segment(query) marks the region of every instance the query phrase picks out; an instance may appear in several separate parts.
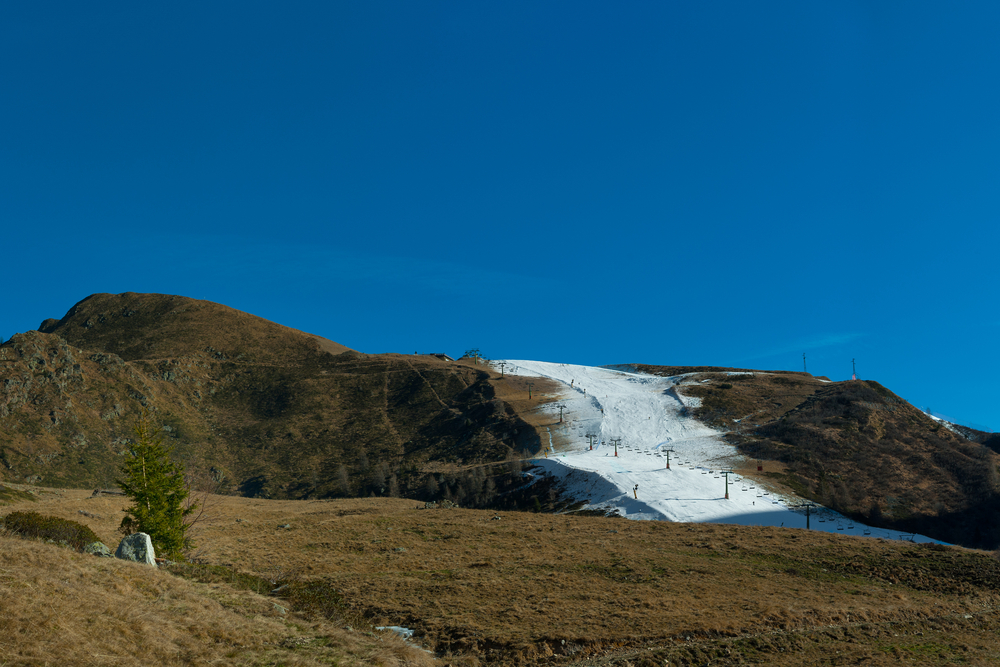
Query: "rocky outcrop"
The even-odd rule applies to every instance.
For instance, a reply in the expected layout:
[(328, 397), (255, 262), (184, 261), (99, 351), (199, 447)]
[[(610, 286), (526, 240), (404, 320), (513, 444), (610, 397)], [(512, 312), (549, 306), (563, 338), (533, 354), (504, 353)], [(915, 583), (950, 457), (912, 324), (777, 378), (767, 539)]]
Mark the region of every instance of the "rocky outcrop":
[(119, 559), (137, 562), (155, 566), (155, 554), (149, 534), (139, 532), (125, 537), (120, 543), (115, 553), (115, 557)]
[(90, 554), (99, 557), (111, 558), (113, 555), (108, 547), (103, 543), (98, 541), (86, 545), (83, 549), (84, 553)]

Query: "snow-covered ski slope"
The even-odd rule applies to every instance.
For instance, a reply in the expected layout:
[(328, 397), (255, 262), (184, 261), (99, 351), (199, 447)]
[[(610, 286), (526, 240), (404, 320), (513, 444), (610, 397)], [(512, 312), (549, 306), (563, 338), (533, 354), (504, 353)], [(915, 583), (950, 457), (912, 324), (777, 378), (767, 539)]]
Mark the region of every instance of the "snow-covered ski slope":
[[(534, 462), (559, 480), (565, 493), (588, 502), (588, 508), (616, 510), (626, 518), (686, 522), (709, 522), (806, 528), (806, 516), (802, 510), (789, 508), (802, 502), (798, 499), (774, 495), (752, 481), (730, 473), (726, 500), (726, 476), (721, 473), (742, 461), (734, 447), (722, 440), (723, 433), (687, 416), (685, 408), (697, 407), (698, 399), (682, 396), (675, 388), (682, 383), (695, 381), (690, 374), (667, 378), (606, 368), (521, 360), (506, 360), (506, 373), (519, 376), (548, 378), (563, 385), (559, 400), (546, 406), (558, 423), (559, 405), (564, 405), (564, 423), (550, 427), (545, 457), (539, 456)], [(809, 518), (810, 529), (844, 534), (935, 542), (931, 538), (864, 526), (822, 507)], [(591, 451), (587, 434), (596, 436)], [(612, 442), (620, 438), (616, 453)]]

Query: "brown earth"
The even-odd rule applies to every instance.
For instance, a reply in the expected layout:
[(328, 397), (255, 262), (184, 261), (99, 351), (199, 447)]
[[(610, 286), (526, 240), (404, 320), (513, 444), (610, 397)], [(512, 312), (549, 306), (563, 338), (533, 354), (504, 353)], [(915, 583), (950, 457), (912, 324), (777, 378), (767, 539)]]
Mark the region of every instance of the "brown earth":
[[(337, 590), (346, 604), (378, 625), (400, 625), (415, 629), (418, 643), (440, 654), (439, 665), (785, 665), (996, 664), (999, 659), (1000, 562), (988, 554), (955, 547), (935, 547), (787, 529), (632, 521), (606, 518), (452, 509), (422, 509), (422, 503), (399, 499), (359, 499), (298, 501), (216, 497), (208, 519), (197, 526), (198, 559), (281, 580), (323, 581)], [(19, 614), (6, 616), (0, 659), (38, 654), (36, 644), (46, 631), (73, 637), (90, 635), (91, 613), (71, 613), (68, 606), (86, 579), (88, 595), (98, 595), (98, 618), (106, 595), (143, 593), (131, 605), (146, 614), (153, 607), (168, 615), (195, 608), (235, 610), (244, 624), (269, 623), (258, 639), (245, 630), (224, 649), (209, 628), (184, 640), (193, 655), (213, 656), (224, 650), (234, 650), (245, 664), (274, 664), (247, 654), (255, 647), (274, 651), (273, 637), (303, 637), (303, 647), (322, 639), (328, 644), (347, 640), (307, 613), (277, 626), (266, 602), (284, 603), (280, 593), (226, 604), (237, 593), (221, 584), (211, 587), (170, 584), (166, 572), (143, 576), (132, 566), (83, 559), (53, 545), (32, 544), (29, 554), (0, 538), (0, 597), (16, 594), (27, 580), (37, 597), (19, 596)], [(82, 522), (113, 546), (123, 499), (91, 496), (87, 491), (32, 489), (36, 502), (19, 499), (1, 512), (21, 507)], [(121, 657), (126, 646), (154, 657), (165, 655), (161, 639), (144, 649), (144, 630), (136, 629), (107, 653)], [(61, 589), (55, 573), (72, 562), (70, 587)], [(45, 614), (52, 600), (62, 600), (63, 617)], [(308, 648), (295, 651), (305, 665), (315, 658)], [(88, 651), (103, 651), (99, 639), (90, 636)], [(66, 664), (91, 663), (68, 656)]]

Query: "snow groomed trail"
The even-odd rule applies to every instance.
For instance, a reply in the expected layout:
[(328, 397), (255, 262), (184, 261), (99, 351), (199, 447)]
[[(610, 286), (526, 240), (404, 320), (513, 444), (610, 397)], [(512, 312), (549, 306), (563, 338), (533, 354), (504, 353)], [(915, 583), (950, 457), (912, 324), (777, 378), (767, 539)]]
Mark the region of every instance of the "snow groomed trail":
[[(545, 405), (557, 422), (560, 404), (564, 406), (564, 422), (559, 427), (562, 444), (554, 447), (542, 437), (547, 457), (536, 457), (535, 464), (559, 480), (562, 490), (571, 497), (588, 502), (587, 508), (614, 511), (630, 519), (720, 523), (806, 528), (806, 515), (800, 510), (789, 509), (801, 499), (774, 495), (750, 480), (730, 473), (726, 500), (726, 477), (720, 473), (743, 460), (733, 447), (722, 439), (723, 433), (687, 416), (687, 408), (698, 407), (698, 399), (683, 396), (676, 389), (679, 384), (693, 381), (688, 374), (668, 378), (605, 368), (521, 360), (505, 360), (509, 375), (548, 378), (564, 385), (558, 401)], [(810, 529), (842, 534), (936, 542), (923, 536), (864, 526), (822, 507), (809, 518)], [(592, 451), (586, 435), (594, 434)], [(613, 442), (620, 438), (616, 457)], [(671, 469), (665, 469), (669, 454)]]

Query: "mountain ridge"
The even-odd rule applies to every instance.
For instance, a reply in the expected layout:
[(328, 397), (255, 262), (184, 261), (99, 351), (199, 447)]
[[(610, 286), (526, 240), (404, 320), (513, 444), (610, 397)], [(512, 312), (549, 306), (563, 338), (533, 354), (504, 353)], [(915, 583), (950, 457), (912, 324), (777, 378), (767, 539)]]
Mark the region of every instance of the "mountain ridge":
[[(471, 360), (447, 361), (424, 355), (369, 354), (214, 303), (168, 294), (95, 294), (77, 303), (61, 320), (45, 320), (39, 330), (17, 334), (0, 346), (0, 479), (67, 487), (110, 486), (131, 436), (130, 427), (143, 409), (153, 412), (181, 462), (221, 493), (278, 498), (315, 498), (384, 495), (450, 499), (486, 507), (520, 475), (512, 466), (504, 479), (475, 467), (518, 459), (541, 450), (541, 432), (556, 423), (538, 406), (557, 397), (539, 383), (529, 399), (527, 384), (506, 378)], [(683, 389), (702, 403), (691, 415), (729, 431), (729, 439), (746, 456), (779, 462), (781, 473), (769, 473), (792, 491), (874, 524), (919, 532), (949, 541), (992, 548), (1000, 542), (1000, 531), (985, 520), (988, 512), (1000, 511), (996, 435), (945, 428), (872, 381), (833, 382), (796, 372), (766, 372), (715, 367), (628, 365), (651, 374), (697, 373), (702, 380)]]
[[(47, 319), (40, 326), (38, 331), (58, 335), (74, 346), (84, 349), (92, 348), (116, 354), (128, 361), (143, 359), (150, 360), (193, 355), (209, 350), (217, 358), (243, 356), (249, 360), (265, 356), (260, 348), (269, 347), (282, 336), (293, 339), (295, 344), (286, 343), (284, 347), (300, 347), (299, 356), (311, 348), (334, 355), (352, 351), (348, 347), (313, 334), (300, 331), (217, 303), (173, 295), (128, 293), (120, 294), (93, 294), (78, 302), (59, 320)], [(207, 330), (205, 319), (210, 319), (213, 329)], [(270, 349), (271, 355), (281, 354), (282, 350)], [(284, 353), (295, 359), (295, 354), (289, 350)]]
[(496, 397), (487, 370), (472, 364), (403, 355), (371, 355), (217, 304), (169, 295), (97, 294), (80, 301), (60, 321), (45, 320), (41, 330), (17, 334), (0, 346), (0, 477), (59, 486), (110, 485), (130, 435), (130, 426), (143, 409), (153, 412), (182, 462), (224, 492), (277, 497), (388, 494), (422, 484), (421, 466), (428, 461), (503, 461), (515, 452), (537, 449), (537, 434)]

